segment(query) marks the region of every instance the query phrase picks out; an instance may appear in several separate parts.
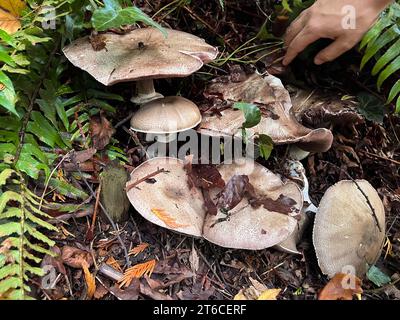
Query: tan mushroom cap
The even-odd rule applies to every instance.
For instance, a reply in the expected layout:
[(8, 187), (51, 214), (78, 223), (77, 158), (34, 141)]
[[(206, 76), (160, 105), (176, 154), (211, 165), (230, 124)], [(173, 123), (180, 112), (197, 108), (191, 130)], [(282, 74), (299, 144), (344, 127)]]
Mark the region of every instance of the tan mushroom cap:
[[(144, 182), (127, 192), (128, 197), (131, 203), (139, 213), (147, 220), (159, 226), (175, 231), (197, 237), (201, 237), (204, 218), (206, 214), (203, 207), (203, 197), (201, 191), (196, 189), (190, 190), (187, 181), (187, 175), (185, 170), (183, 161), (173, 158), (154, 158), (138, 166), (131, 174), (131, 180), (126, 186), (139, 180), (160, 169), (165, 169), (169, 173), (161, 173), (155, 176), (154, 175), (155, 183), (150, 183)], [(167, 217), (173, 222), (168, 225), (158, 216), (151, 210), (155, 209), (164, 211)]]
[[(333, 135), (328, 129), (310, 129), (303, 126), (298, 122), (292, 112), (292, 105), (289, 93), (284, 87), (279, 79), (271, 75), (264, 77), (255, 73), (242, 82), (224, 83), (218, 83), (212, 84), (208, 90), (211, 94), (215, 93), (216, 96), (221, 96), (225, 101), (254, 103), (266, 106), (268, 113), (263, 115), (260, 123), (256, 126), (247, 130), (249, 137), (257, 133), (269, 135), (276, 144), (297, 144), (301, 149), (312, 152), (323, 152), (329, 150), (333, 141)], [(203, 115), (203, 120), (198, 131), (202, 134), (213, 136), (219, 136), (223, 135), (230, 136), (241, 136), (241, 126), (245, 119), (242, 111), (230, 108), (225, 110), (221, 111), (222, 116), (212, 115)]]
[(203, 65), (215, 59), (219, 51), (206, 43), (203, 39), (187, 33), (166, 28), (167, 38), (158, 30), (154, 28), (144, 28), (134, 30), (124, 35), (109, 33), (103, 34), (107, 49), (97, 51), (93, 49), (88, 37), (80, 38), (63, 49), (64, 54), (73, 64), (89, 73), (98, 81), (107, 86), (121, 82), (174, 77), (185, 77), (199, 70)]
[[(203, 237), (209, 241), (223, 247), (240, 249), (259, 250), (274, 246), (289, 237), (293, 232), (297, 224), (297, 220), (293, 217), (285, 214), (269, 211), (262, 206), (256, 209), (250, 206), (247, 199), (243, 199), (232, 211), (229, 221), (217, 222), (218, 219), (226, 218), (226, 215), (220, 212), (215, 216), (210, 216), (206, 219), (203, 231)], [(275, 200), (282, 195), (293, 199), (296, 203), (293, 208), (298, 212), (294, 213), (297, 217), (302, 208), (303, 202), (302, 193), (296, 184), (292, 182), (284, 183), (279, 176), (274, 174), (266, 168), (250, 159), (246, 159), (239, 162), (221, 165), (218, 169), (221, 174), (223, 179), (227, 181), (235, 175), (248, 175), (250, 183), (254, 186), (257, 194), (265, 195)], [(219, 191), (214, 189), (210, 196), (214, 198)]]
[(343, 272), (344, 267), (351, 266), (355, 268), (357, 276), (361, 277), (364, 276), (367, 270), (367, 265), (373, 265), (379, 257), (381, 252), (385, 237), (385, 212), (383, 204), (376, 191), (366, 180), (357, 180), (357, 183), (366, 195), (375, 211), (381, 230), (379, 231), (371, 209), (367, 203), (366, 199), (359, 190), (354, 182), (347, 180), (338, 183), (327, 190), (320, 203), (320, 206), (316, 215), (313, 234), (313, 241), (318, 260), (319, 265), (323, 273), (331, 277), (338, 273)]
[[(127, 192), (128, 198), (137, 211), (147, 220), (159, 226), (188, 235), (204, 238), (223, 247), (258, 250), (270, 247), (286, 239), (293, 231), (298, 221), (294, 217), (276, 212), (272, 212), (263, 208), (253, 209), (245, 199), (235, 208), (229, 221), (215, 223), (218, 218), (225, 217), (221, 212), (216, 216), (207, 215), (204, 206), (204, 201), (201, 191), (195, 188), (190, 191), (183, 161), (172, 158), (153, 158), (140, 166), (132, 172), (130, 181), (127, 186), (161, 169), (168, 171), (154, 176), (155, 182), (149, 183), (143, 182)], [(241, 164), (223, 165), (219, 166), (219, 170), (226, 181), (236, 174), (247, 174), (251, 182), (257, 191), (275, 199), (282, 195), (292, 198), (295, 202), (293, 215), (297, 215), (303, 204), (303, 200), (301, 192), (295, 183), (283, 183), (279, 176), (275, 175), (267, 169), (251, 160), (246, 160)], [(211, 190), (211, 196), (215, 197), (220, 190)]]
[(131, 128), (136, 131), (158, 134), (167, 134), (185, 131), (197, 126), (201, 121), (202, 117), (196, 104), (187, 99), (180, 97), (168, 97), (164, 98), (158, 99), (143, 105), (135, 114), (131, 121)]

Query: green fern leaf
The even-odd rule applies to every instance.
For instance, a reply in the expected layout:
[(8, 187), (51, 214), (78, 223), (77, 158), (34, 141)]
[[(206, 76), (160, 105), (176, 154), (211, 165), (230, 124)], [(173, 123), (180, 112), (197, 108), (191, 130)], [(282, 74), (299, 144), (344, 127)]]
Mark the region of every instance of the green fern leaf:
[(380, 74), (377, 81), (377, 85), (379, 90), (381, 89), (382, 85), (386, 79), (387, 79), (397, 71), (400, 69), (400, 56), (399, 56), (389, 64)]
[(389, 94), (388, 101), (386, 102), (391, 103), (400, 92), (400, 80), (397, 80), (397, 81), (391, 89), (390, 93)]
[(0, 296), (5, 293), (11, 289), (15, 289), (19, 287), (21, 287), (21, 279), (17, 277), (13, 276), (0, 281)]
[[(0, 186), (1, 186), (5, 185), (6, 181), (10, 178), (13, 173), (15, 173), (15, 171), (11, 169), (6, 169), (1, 172), (0, 173)], [(1, 148), (1, 144), (0, 146)]]
[(383, 18), (379, 19), (377, 23), (365, 34), (362, 40), (360, 45), (360, 49), (363, 49), (367, 44), (375, 42), (375, 41), (379, 36), (382, 32), (382, 31), (393, 23), (391, 19), (389, 17), (385, 16)]
[(395, 111), (396, 113), (400, 113), (400, 96), (399, 96), (396, 103), (396, 107)]
[(380, 57), (371, 72), (373, 76), (375, 76), (389, 63), (394, 59), (400, 55), (400, 39), (399, 39), (388, 49), (382, 57)]
[(0, 280), (5, 279), (3, 278), (10, 277), (15, 275), (19, 275), (20, 271), (19, 265), (17, 264), (10, 264), (6, 266), (1, 268), (0, 269)]
[(34, 228), (28, 225), (26, 225), (25, 228), (28, 233), (33, 237), (36, 239), (41, 241), (52, 247), (55, 245), (55, 241), (51, 240), (46, 236), (45, 235)]
[(13, 234), (17, 234), (21, 235), (22, 231), (21, 230), (21, 226), (19, 223), (15, 222), (7, 222), (9, 223), (1, 224), (0, 227), (0, 238), (2, 237), (9, 236)]

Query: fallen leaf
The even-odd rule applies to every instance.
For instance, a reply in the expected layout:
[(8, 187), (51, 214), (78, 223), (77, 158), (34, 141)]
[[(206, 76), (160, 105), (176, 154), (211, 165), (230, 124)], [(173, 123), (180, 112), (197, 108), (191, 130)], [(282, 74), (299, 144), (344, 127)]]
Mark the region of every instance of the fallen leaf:
[(134, 255), (135, 257), (139, 254), (145, 250), (149, 247), (149, 244), (147, 243), (142, 243), (138, 245), (132, 249), (129, 253), (129, 255)]
[(188, 176), (189, 180), (189, 187), (191, 188), (196, 187), (204, 189), (208, 189), (216, 187), (217, 188), (222, 188), (226, 185), (224, 181), (216, 166), (208, 164), (193, 164), (190, 162), (186, 162), (184, 168)]
[(276, 212), (284, 214), (288, 214), (292, 212), (294, 207), (297, 203), (296, 201), (290, 198), (283, 195), (280, 195), (278, 199), (274, 200), (266, 196), (262, 196), (258, 198), (250, 200), (251, 205), (254, 207), (262, 206), (266, 209), (273, 212)]
[(354, 295), (361, 294), (363, 291), (361, 287), (361, 280), (355, 276), (347, 274), (342, 273), (338, 273), (329, 281), (327, 285), (323, 288), (318, 297), (319, 300), (352, 300)]
[(260, 295), (257, 299), (258, 300), (277, 300), (277, 296), (280, 294), (281, 290), (282, 289), (269, 289), (260, 294), (262, 295)]
[(151, 289), (150, 285), (149, 285), (145, 279), (144, 278), (141, 282), (140, 280), (140, 293), (149, 297), (155, 300), (163, 300), (161, 301), (168, 300), (174, 300), (169, 296), (164, 294), (156, 290)]
[(26, 6), (25, 1), (21, 0), (0, 0), (0, 28), (10, 34), (14, 33), (20, 29), (21, 25), (19, 18), (21, 13)]
[(132, 280), (131, 284), (127, 287), (123, 289), (118, 286), (120, 285), (115, 285), (110, 288), (110, 292), (116, 297), (120, 300), (138, 300), (140, 292), (140, 283), (139, 279), (136, 278)]
[(100, 284), (101, 285), (96, 286), (96, 290), (94, 294), (94, 298), (98, 300), (103, 298), (105, 295), (109, 293), (109, 292), (104, 286)]
[(219, 208), (223, 209), (228, 211), (236, 207), (242, 200), (247, 193), (254, 197), (254, 187), (250, 184), (248, 176), (244, 175), (234, 175), (228, 182), (223, 190), (217, 195), (218, 199), (217, 203)]
[(177, 228), (187, 227), (187, 225), (185, 225), (177, 224), (175, 219), (169, 216), (168, 213), (166, 213), (164, 209), (160, 209), (154, 208), (155, 209), (151, 209), (152, 213), (154, 214), (161, 220), (169, 227), (174, 229)]
[(193, 247), (190, 254), (189, 259), (190, 265), (193, 272), (194, 273), (196, 273), (198, 271), (199, 267), (199, 257), (197, 252), (194, 246)]
[(115, 132), (115, 131), (111, 124), (105, 117), (102, 113), (99, 115), (91, 117), (90, 122), (90, 132), (92, 140), (93, 147), (98, 150), (103, 150), (109, 143), (111, 138)]
[(53, 266), (56, 270), (62, 274), (66, 275), (67, 274), (61, 255), (61, 251), (59, 247), (55, 246), (50, 249), (50, 250), (58, 256), (54, 257), (53, 257), (47, 254), (46, 254), (41, 263), (41, 267), (49, 266)]
[(80, 269), (84, 263), (87, 263), (88, 268), (93, 264), (93, 260), (92, 256), (89, 252), (85, 251), (82, 250), (75, 247), (67, 246), (62, 247), (62, 252), (61, 256), (63, 263), (71, 267)]
[(91, 274), (89, 270), (89, 266), (87, 262), (83, 260), (82, 264), (82, 268), (84, 272), (85, 279), (87, 287), (87, 297), (90, 299), (92, 299), (95, 293), (96, 289), (95, 277)]
[(153, 259), (144, 263), (138, 264), (126, 270), (123, 277), (120, 281), (120, 287), (128, 287), (131, 283), (133, 279), (144, 277), (142, 276), (147, 275), (150, 277), (153, 271), (156, 264), (156, 260)]
[(104, 49), (107, 51), (106, 44), (105, 39), (106, 41), (106, 37), (102, 34), (98, 34), (97, 32), (91, 32), (93, 33), (89, 36), (89, 40), (91, 44), (94, 51), (100, 51)]

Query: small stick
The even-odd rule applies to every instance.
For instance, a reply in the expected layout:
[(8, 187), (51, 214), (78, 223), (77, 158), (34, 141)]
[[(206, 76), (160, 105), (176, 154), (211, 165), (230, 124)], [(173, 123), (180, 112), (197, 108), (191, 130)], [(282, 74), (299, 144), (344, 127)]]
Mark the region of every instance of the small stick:
[(102, 188), (101, 181), (100, 183), (97, 191), (97, 195), (94, 210), (92, 219), (92, 223), (90, 228), (90, 232), (93, 236), (94, 234), (94, 232), (97, 215), (99, 203), (101, 191), (101, 186)]
[(114, 126), (115, 129), (119, 128), (121, 126), (131, 119), (134, 113), (133, 112), (131, 113), (125, 118), (119, 122)]
[(331, 163), (330, 162), (321, 160), (321, 162), (326, 163), (337, 168), (343, 172), (344, 172), (347, 177), (356, 185), (358, 189), (366, 199), (367, 203), (371, 210), (373, 214), (374, 219), (380, 232), (382, 232), (381, 225), (380, 227), (379, 221), (377, 217), (376, 212), (371, 203), (368, 197), (359, 185), (356, 180), (351, 177), (349, 173), (348, 173), (344, 170), (335, 164)]
[(144, 152), (146, 155), (147, 159), (151, 158), (146, 149), (142, 144), (137, 136), (133, 131), (128, 129), (124, 126), (123, 125), (123, 130), (129, 134), (132, 138), (136, 145), (140, 147)]
[(169, 172), (164, 169), (162, 168), (163, 169), (158, 169), (158, 170), (148, 175), (143, 178), (142, 178), (131, 184), (126, 187), (126, 191), (128, 192), (139, 184), (146, 181), (147, 180), (161, 173), (167, 173)]
[(376, 158), (391, 162), (395, 164), (400, 165), (400, 161), (399, 161), (385, 157), (379, 155), (366, 151), (362, 150), (358, 150), (358, 152), (360, 152)]

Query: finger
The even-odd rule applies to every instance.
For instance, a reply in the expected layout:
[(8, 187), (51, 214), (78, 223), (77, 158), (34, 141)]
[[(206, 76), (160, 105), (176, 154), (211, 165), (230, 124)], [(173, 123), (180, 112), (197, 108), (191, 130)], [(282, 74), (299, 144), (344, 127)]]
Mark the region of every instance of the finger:
[(290, 44), (288, 48), (287, 49), (285, 57), (282, 64), (286, 65), (290, 64), (296, 57), (296, 56), (312, 43), (319, 39), (321, 37), (315, 33), (310, 33), (306, 31), (303, 29), (295, 38)]
[(340, 37), (327, 47), (318, 53), (314, 59), (314, 63), (318, 65), (334, 60), (340, 56), (344, 53), (352, 48), (356, 45), (358, 41), (356, 41), (347, 37)]
[(301, 32), (305, 25), (306, 21), (306, 13), (304, 12), (298, 16), (290, 25), (286, 31), (284, 38), (284, 42), (286, 47), (289, 47), (290, 44), (295, 37)]

